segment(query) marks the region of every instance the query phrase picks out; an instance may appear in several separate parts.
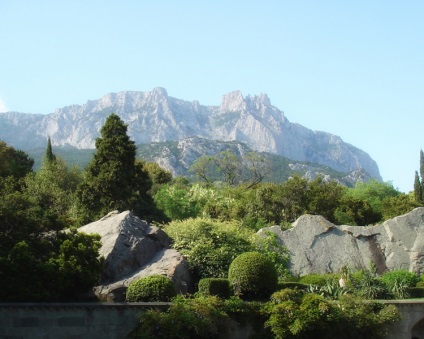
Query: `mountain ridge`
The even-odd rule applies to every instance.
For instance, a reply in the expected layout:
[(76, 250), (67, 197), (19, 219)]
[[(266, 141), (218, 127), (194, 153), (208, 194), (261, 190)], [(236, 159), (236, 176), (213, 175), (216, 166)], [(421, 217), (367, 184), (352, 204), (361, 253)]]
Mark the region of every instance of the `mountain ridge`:
[(258, 152), (266, 152), (283, 156), (296, 161), (308, 161), (328, 166), (342, 172), (348, 172), (359, 169), (365, 169), (372, 177), (382, 180), (377, 164), (367, 153), (343, 141), (339, 136), (325, 132), (311, 130), (299, 124), (291, 123), (279, 109), (271, 105), (271, 101), (266, 94), (244, 97), (239, 90), (223, 95), (220, 106), (205, 106), (196, 101), (188, 101), (170, 97), (165, 89), (158, 87), (149, 92), (127, 91), (107, 94), (96, 100), (88, 100), (84, 105), (71, 105), (60, 108), (47, 115), (10, 112), (0, 114), (0, 138), (15, 147), (25, 150), (46, 145), (47, 136), (51, 137), (53, 145), (68, 145), (83, 149), (92, 149), (101, 127), (109, 114), (113, 112), (119, 115), (128, 125), (128, 133), (136, 144), (147, 144), (153, 142), (176, 141), (194, 137), (215, 140), (243, 142)]

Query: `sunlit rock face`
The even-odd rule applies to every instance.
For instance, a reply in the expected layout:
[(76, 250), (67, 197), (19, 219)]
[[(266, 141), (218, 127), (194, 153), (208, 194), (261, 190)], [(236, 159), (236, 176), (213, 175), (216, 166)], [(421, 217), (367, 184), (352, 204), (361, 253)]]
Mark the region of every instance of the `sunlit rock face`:
[(157, 274), (167, 276), (173, 281), (177, 291), (183, 293), (191, 292), (193, 287), (187, 261), (179, 252), (169, 247), (171, 240), (162, 230), (138, 218), (128, 211), (120, 213), (114, 211), (99, 220), (79, 228), (78, 231), (90, 234), (100, 234), (102, 246), (99, 252), (104, 259), (104, 267), (100, 283), (94, 290), (95, 295), (102, 301), (118, 302), (125, 301), (125, 295), (128, 285), (132, 282), (143, 277)]
[(348, 226), (344, 225), (338, 226), (331, 223), (321, 216), (309, 215), (302, 216), (293, 224), (291, 229), (284, 231), (278, 226), (269, 227), (259, 230), (260, 235), (269, 230), (277, 235), (282, 245), (286, 247), (290, 254), (290, 270), (293, 275), (298, 276), (314, 273), (339, 273), (342, 267), (346, 266), (355, 269), (362, 269), (369, 268), (371, 261), (375, 264), (379, 272), (382, 273), (388, 270), (403, 269), (418, 273), (420, 275), (424, 273), (424, 207), (419, 207), (407, 214), (393, 218), (375, 226)]

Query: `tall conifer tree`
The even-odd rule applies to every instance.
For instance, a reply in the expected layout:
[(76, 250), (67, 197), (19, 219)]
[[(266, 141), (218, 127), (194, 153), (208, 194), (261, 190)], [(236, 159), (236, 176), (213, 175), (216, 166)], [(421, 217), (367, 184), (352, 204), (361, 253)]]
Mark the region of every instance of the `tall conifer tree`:
[(95, 143), (97, 151), (86, 169), (86, 177), (83, 184), (79, 188), (77, 194), (82, 212), (82, 221), (87, 222), (103, 216), (112, 210), (131, 210), (137, 215), (149, 220), (146, 216), (154, 210), (153, 200), (148, 193), (152, 185), (147, 172), (143, 170), (141, 165), (137, 164), (135, 160), (136, 154), (136, 146), (127, 134), (127, 127), (117, 114), (112, 113), (107, 119), (101, 130), (101, 137), (97, 138)]
[(46, 152), (45, 158), (47, 162), (51, 162), (55, 160), (56, 160), (56, 156), (54, 154), (52, 150), (51, 139), (52, 138), (48, 137), (48, 142)]
[(415, 171), (414, 190), (414, 198), (417, 203), (421, 203), (423, 201), (422, 186), (419, 176), (417, 171)]
[(420, 171), (421, 185), (423, 185), (423, 182), (422, 182), (424, 178), (424, 154), (422, 148), (420, 151)]

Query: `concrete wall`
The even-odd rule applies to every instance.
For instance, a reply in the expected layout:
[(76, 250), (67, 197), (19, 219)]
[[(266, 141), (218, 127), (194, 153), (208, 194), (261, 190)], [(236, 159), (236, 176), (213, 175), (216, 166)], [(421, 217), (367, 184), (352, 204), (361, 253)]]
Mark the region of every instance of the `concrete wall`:
[(142, 312), (152, 307), (160, 307), (167, 308), (169, 304), (165, 303), (74, 303), (59, 304), (41, 303), (27, 303), (23, 304), (0, 304), (0, 338), (16, 339), (21, 338), (100, 338), (108, 339), (125, 338), (137, 325), (139, 321), (139, 317)]
[(391, 301), (383, 301), (387, 304), (392, 304), (398, 307), (402, 317), (401, 321), (397, 322), (392, 326), (389, 329), (388, 339), (424, 339), (424, 301), (404, 300), (395, 300)]
[[(137, 326), (141, 313), (152, 307), (159, 307), (165, 309), (169, 307), (170, 303), (46, 303), (0, 303), (0, 339), (47, 338), (55, 339), (62, 338), (102, 338), (106, 339), (125, 338)], [(404, 301), (385, 301), (384, 303), (396, 305), (402, 314), (402, 320), (394, 324), (389, 330), (388, 339), (424, 339), (424, 302), (406, 300)], [(233, 321), (227, 324), (229, 331), (228, 337), (232, 339), (239, 338), (245, 338), (254, 333), (252, 328), (240, 325)]]

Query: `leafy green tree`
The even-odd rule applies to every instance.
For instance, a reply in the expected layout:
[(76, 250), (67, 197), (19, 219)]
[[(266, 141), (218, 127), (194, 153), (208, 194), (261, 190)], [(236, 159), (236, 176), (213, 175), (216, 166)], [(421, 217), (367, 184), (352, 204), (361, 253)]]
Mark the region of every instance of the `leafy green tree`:
[(309, 187), (308, 180), (297, 175), (296, 175), (291, 178), (285, 182), (281, 184), (282, 191), (281, 194), (281, 201), (283, 205), (282, 211), (284, 220), (288, 222), (293, 222), (308, 210), (309, 202), (309, 198), (308, 189)]
[[(84, 223), (100, 217), (113, 210), (131, 210), (137, 215), (144, 218), (152, 214), (149, 209), (153, 207), (153, 199), (147, 193), (151, 187), (151, 182), (148, 173), (141, 164), (137, 164), (135, 160), (136, 150), (134, 143), (127, 135), (127, 127), (117, 114), (112, 113), (107, 119), (101, 130), (101, 137), (96, 139), (96, 152), (93, 159), (87, 167), (84, 181), (80, 186), (77, 192), (81, 217)], [(147, 206), (143, 203), (148, 202)]]
[(42, 238), (38, 243), (23, 241), (16, 243), (6, 255), (0, 257), (0, 301), (48, 301), (75, 300), (97, 283), (103, 268), (102, 260), (98, 260), (100, 245), (99, 236), (85, 234), (73, 231), (60, 233)]
[(68, 168), (66, 164), (60, 157), (50, 161), (46, 156), (41, 167), (36, 173), (32, 173), (25, 178), (25, 186), (24, 191), (34, 198), (36, 204), (44, 209), (54, 212), (66, 226), (70, 226), (76, 223), (75, 208), (76, 198), (75, 193), (79, 184), (82, 182), (83, 178), (81, 171), (76, 167)]
[(321, 215), (330, 221), (334, 222), (334, 213), (337, 207), (339, 206), (341, 197), (342, 197), (344, 192), (344, 188), (339, 184), (335, 181), (325, 182), (321, 176), (318, 176), (316, 179), (308, 183), (309, 188), (308, 192), (309, 198), (307, 212), (308, 213), (316, 215)]
[(199, 212), (197, 205), (190, 199), (190, 189), (187, 187), (182, 187), (178, 185), (170, 185), (168, 184), (161, 187), (154, 197), (154, 200), (156, 204), (165, 214), (170, 220), (182, 220), (193, 217), (197, 216)]
[(243, 158), (243, 183), (247, 184), (247, 188), (253, 187), (263, 181), (270, 173), (271, 169), (270, 162), (268, 161), (262, 156), (255, 152), (248, 152)]
[(23, 178), (26, 174), (31, 173), (34, 162), (35, 161), (31, 158), (24, 152), (20, 150), (16, 150), (12, 147), (7, 145), (5, 142), (0, 140), (0, 177), (13, 176), (17, 178)]
[(193, 173), (196, 177), (207, 184), (211, 184), (213, 175), (212, 173), (213, 157), (205, 155), (196, 159), (189, 169), (189, 171)]
[(411, 211), (417, 207), (422, 206), (422, 203), (417, 203), (412, 194), (400, 194), (399, 196), (386, 198), (382, 201), (381, 210), (383, 216), (383, 220), (391, 219), (397, 216), (405, 214)]
[(374, 211), (376, 216), (374, 220), (368, 220), (367, 223), (369, 224), (378, 222), (382, 220), (382, 203), (384, 199), (397, 196), (401, 194), (398, 190), (396, 190), (390, 182), (381, 182), (377, 180), (371, 180), (367, 182), (360, 182), (356, 183), (355, 187), (347, 190), (346, 195), (368, 202)]
[(341, 225), (341, 224), (348, 225), (360, 225), (364, 226), (379, 221), (381, 218), (381, 214), (375, 212), (371, 205), (366, 201), (349, 195), (345, 195), (340, 199), (339, 204), (334, 212), (334, 223)]
[(241, 175), (241, 163), (239, 158), (234, 154), (228, 151), (223, 151), (217, 156), (213, 158), (214, 163), (222, 174), (226, 183), (231, 186), (237, 184), (239, 179)]
[(164, 169), (155, 162), (136, 161), (141, 163), (143, 170), (147, 172), (151, 182), (151, 187), (150, 192), (151, 196), (154, 196), (161, 186), (171, 182), (173, 178), (171, 172)]
[(10, 176), (6, 178), (0, 178), (0, 301), (46, 301), (72, 299), (83, 290), (93, 286), (97, 282), (102, 266), (98, 258), (100, 245), (98, 237), (86, 236), (74, 231), (58, 232), (67, 225), (62, 218), (47, 202), (26, 188), (23, 181)]

